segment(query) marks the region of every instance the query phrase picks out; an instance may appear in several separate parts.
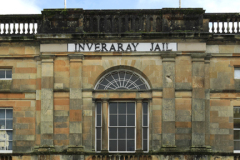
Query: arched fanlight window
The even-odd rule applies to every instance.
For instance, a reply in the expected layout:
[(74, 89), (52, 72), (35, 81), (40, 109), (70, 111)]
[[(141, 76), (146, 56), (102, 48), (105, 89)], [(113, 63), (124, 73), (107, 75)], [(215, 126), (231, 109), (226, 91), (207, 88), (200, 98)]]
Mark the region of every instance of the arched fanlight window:
[(123, 89), (129, 90), (133, 89), (140, 90), (145, 90), (150, 89), (149, 85), (143, 77), (136, 73), (128, 70), (117, 70), (106, 74), (99, 80), (95, 87), (95, 90), (125, 90)]

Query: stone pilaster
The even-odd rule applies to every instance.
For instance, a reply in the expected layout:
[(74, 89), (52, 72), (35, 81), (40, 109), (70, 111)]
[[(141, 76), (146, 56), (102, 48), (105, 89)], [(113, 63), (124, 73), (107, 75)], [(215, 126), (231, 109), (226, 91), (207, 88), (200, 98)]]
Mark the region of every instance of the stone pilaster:
[(162, 54), (163, 69), (163, 92), (162, 111), (162, 116), (163, 114), (162, 121), (162, 148), (163, 150), (168, 149), (166, 150), (171, 149), (176, 147), (175, 144), (175, 60), (176, 54), (170, 53), (166, 54)]
[(42, 61), (41, 80), (41, 146), (45, 146), (43, 147), (49, 146), (53, 146), (53, 79), (54, 79), (53, 75), (54, 69), (53, 65), (54, 61), (54, 55), (42, 55), (41, 57)]
[(82, 150), (83, 146), (82, 133), (82, 114), (83, 116), (82, 107), (83, 102), (82, 97), (82, 67), (83, 55), (81, 54), (76, 54), (72, 55), (67, 55), (69, 56), (70, 66), (70, 99), (69, 118), (69, 147), (68, 151), (70, 152), (75, 150), (76, 151)]
[(194, 151), (201, 151), (206, 148), (205, 147), (205, 90), (204, 86), (205, 74), (205, 67), (204, 60), (205, 54), (195, 53), (197, 54), (192, 54), (192, 145), (191, 150)]
[(102, 99), (102, 152), (108, 152), (108, 99)]

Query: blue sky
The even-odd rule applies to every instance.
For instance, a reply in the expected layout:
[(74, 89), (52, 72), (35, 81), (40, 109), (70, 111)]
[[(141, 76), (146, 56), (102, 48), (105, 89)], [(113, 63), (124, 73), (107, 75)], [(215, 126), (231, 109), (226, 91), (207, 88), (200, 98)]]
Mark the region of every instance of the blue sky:
[[(179, 0), (67, 0), (67, 8), (72, 8), (95, 9), (152, 9), (171, 8), (175, 8), (179, 7)], [(64, 0), (1, 0), (0, 10), (0, 14), (39, 14), (45, 8), (64, 8)], [(182, 0), (182, 8), (204, 8), (208, 12), (240, 12), (239, 5), (240, 7), (240, 0)]]

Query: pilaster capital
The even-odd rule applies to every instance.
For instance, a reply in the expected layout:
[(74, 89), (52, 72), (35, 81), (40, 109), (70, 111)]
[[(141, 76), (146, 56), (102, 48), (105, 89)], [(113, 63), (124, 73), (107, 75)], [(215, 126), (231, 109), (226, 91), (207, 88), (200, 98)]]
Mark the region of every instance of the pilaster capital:
[(84, 55), (82, 54), (68, 54), (69, 59), (72, 60), (76, 59), (83, 60), (84, 59)]
[(107, 103), (109, 100), (109, 98), (101, 98), (101, 99), (103, 103)]
[(136, 102), (138, 103), (142, 103), (143, 99), (144, 98), (136, 98)]
[(163, 60), (161, 61), (166, 62), (175, 62), (175, 57), (178, 55), (175, 53), (163, 53), (159, 56), (161, 56)]

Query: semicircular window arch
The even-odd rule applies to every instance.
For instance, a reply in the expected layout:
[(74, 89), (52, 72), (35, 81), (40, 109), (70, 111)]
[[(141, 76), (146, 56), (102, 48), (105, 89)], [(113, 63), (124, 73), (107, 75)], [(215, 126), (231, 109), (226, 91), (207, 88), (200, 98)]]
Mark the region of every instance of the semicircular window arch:
[(150, 89), (149, 85), (145, 79), (140, 75), (136, 73), (129, 70), (116, 70), (106, 74), (99, 80), (95, 86), (95, 90), (148, 90)]

